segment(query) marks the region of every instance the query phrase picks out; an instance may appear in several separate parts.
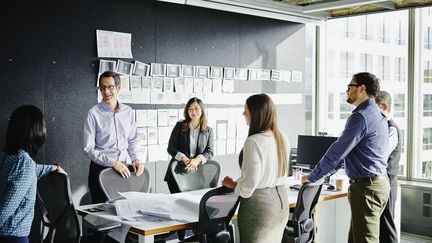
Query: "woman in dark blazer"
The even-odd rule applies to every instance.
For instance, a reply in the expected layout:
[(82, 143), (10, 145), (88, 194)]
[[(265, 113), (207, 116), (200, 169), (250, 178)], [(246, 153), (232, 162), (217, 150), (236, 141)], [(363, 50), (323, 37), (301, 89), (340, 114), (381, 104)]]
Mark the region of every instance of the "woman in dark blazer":
[(171, 193), (176, 193), (180, 191), (174, 179), (170, 169), (171, 165), (174, 161), (182, 161), (186, 170), (193, 172), (197, 171), (197, 167), (213, 157), (214, 149), (214, 136), (212, 128), (208, 127), (203, 102), (195, 96), (188, 101), (184, 110), (184, 117), (185, 119), (178, 122), (173, 129), (170, 137), (167, 151), (172, 157), (167, 169), (166, 174), (164, 179), (167, 183)]

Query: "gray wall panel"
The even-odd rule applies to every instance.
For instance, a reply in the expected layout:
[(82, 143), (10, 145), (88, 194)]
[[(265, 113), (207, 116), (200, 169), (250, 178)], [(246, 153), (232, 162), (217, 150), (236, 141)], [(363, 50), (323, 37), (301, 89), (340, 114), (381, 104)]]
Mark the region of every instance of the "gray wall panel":
[[(70, 175), (74, 200), (77, 203), (87, 190), (87, 177), (89, 162), (82, 151), (82, 127), (88, 109), (97, 102), (97, 93), (95, 89), (98, 67), (98, 60), (96, 46), (96, 29), (108, 30), (132, 33), (132, 51), (135, 58), (126, 61), (138, 60), (146, 63), (155, 62), (233, 67), (297, 70), (304, 71), (305, 40), (304, 25), (187, 6), (136, 0), (124, 1), (116, 0), (100, 1), (89, 1), (79, 0), (70, 3), (65, 7), (54, 1), (47, 1), (31, 4), (24, 9), (17, 5), (5, 4), (6, 14), (2, 16), (1, 26), (4, 33), (0, 47), (0, 69), (2, 73), (0, 95), (4, 101), (0, 103), (0, 137), (4, 138), (7, 120), (12, 111), (20, 104), (34, 104), (42, 109), (47, 120), (48, 142), (37, 158), (39, 162), (46, 161), (50, 163), (60, 162)], [(303, 93), (305, 83), (279, 83), (255, 81), (236, 82), (236, 92), (247, 93)], [(304, 132), (304, 104), (280, 106), (280, 128), (289, 135), (290, 140), (296, 139), (296, 133)], [(167, 161), (147, 164), (152, 177), (151, 184), (156, 192), (167, 192), (167, 187), (162, 180), (166, 169)], [(239, 174), (237, 155), (215, 157), (222, 165), (222, 178), (225, 174), (236, 178)], [(182, 108), (184, 105), (130, 105), (134, 108), (144, 109), (167, 108)], [(0, 140), (0, 147), (4, 147), (4, 139)], [(221, 105), (213, 105), (208, 107), (229, 107)]]

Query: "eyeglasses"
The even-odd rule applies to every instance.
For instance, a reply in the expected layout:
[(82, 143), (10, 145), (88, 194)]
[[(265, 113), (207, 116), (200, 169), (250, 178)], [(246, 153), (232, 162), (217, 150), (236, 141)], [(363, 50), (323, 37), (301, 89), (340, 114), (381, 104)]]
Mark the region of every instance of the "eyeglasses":
[(351, 89), (349, 88), (352, 87), (358, 87), (362, 85), (359, 84), (348, 84), (347, 86), (347, 90)]
[(114, 88), (115, 87), (118, 85), (111, 85), (103, 86), (105, 85), (101, 85), (97, 88), (101, 91), (102, 91), (106, 89), (110, 90), (111, 92)]

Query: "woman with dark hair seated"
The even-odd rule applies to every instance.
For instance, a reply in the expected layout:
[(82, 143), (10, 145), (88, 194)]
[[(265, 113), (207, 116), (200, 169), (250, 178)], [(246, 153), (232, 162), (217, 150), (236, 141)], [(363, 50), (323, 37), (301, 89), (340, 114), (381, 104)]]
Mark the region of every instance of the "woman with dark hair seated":
[(5, 243), (25, 243), (29, 242), (28, 237), (33, 219), (37, 186), (37, 179), (53, 171), (65, 173), (63, 169), (57, 165), (44, 165), (38, 164), (30, 157), (36, 155), (39, 149), (46, 141), (46, 129), (42, 113), (36, 106), (26, 105), (17, 108), (12, 114), (8, 123), (5, 148), (0, 153), (0, 242)]

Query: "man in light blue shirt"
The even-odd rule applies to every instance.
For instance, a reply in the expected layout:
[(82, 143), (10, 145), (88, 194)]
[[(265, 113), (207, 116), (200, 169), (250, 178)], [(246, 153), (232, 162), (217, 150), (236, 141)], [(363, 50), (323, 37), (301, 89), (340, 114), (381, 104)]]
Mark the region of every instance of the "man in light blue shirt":
[(387, 202), (389, 194), (389, 183), (386, 174), (387, 160), (388, 130), (386, 117), (382, 114), (379, 107), (375, 102), (374, 97), (380, 89), (379, 80), (371, 73), (363, 72), (354, 75), (346, 90), (347, 98), (347, 102), (356, 106), (351, 115), (347, 120), (345, 127), (341, 135), (336, 142), (332, 144), (317, 166), (308, 177), (309, 181), (314, 182), (324, 177), (333, 173), (344, 164), (346, 173), (350, 180), (350, 186), (348, 192), (348, 197), (351, 207), (351, 224), (348, 242), (379, 242), (379, 230), (380, 216)]
[(137, 176), (141, 175), (144, 169), (138, 157), (138, 147), (137, 131), (134, 112), (129, 106), (121, 103), (116, 99), (121, 87), (119, 74), (109, 71), (102, 73), (99, 79), (99, 90), (102, 96), (102, 101), (91, 108), (88, 112), (87, 118), (84, 125), (84, 150), (87, 156), (91, 159), (88, 182), (89, 187), (92, 198), (92, 203), (98, 203), (105, 202), (107, 199), (99, 184), (99, 175), (102, 170), (106, 168), (111, 167), (126, 178), (130, 177), (130, 172), (126, 164), (131, 160)]

